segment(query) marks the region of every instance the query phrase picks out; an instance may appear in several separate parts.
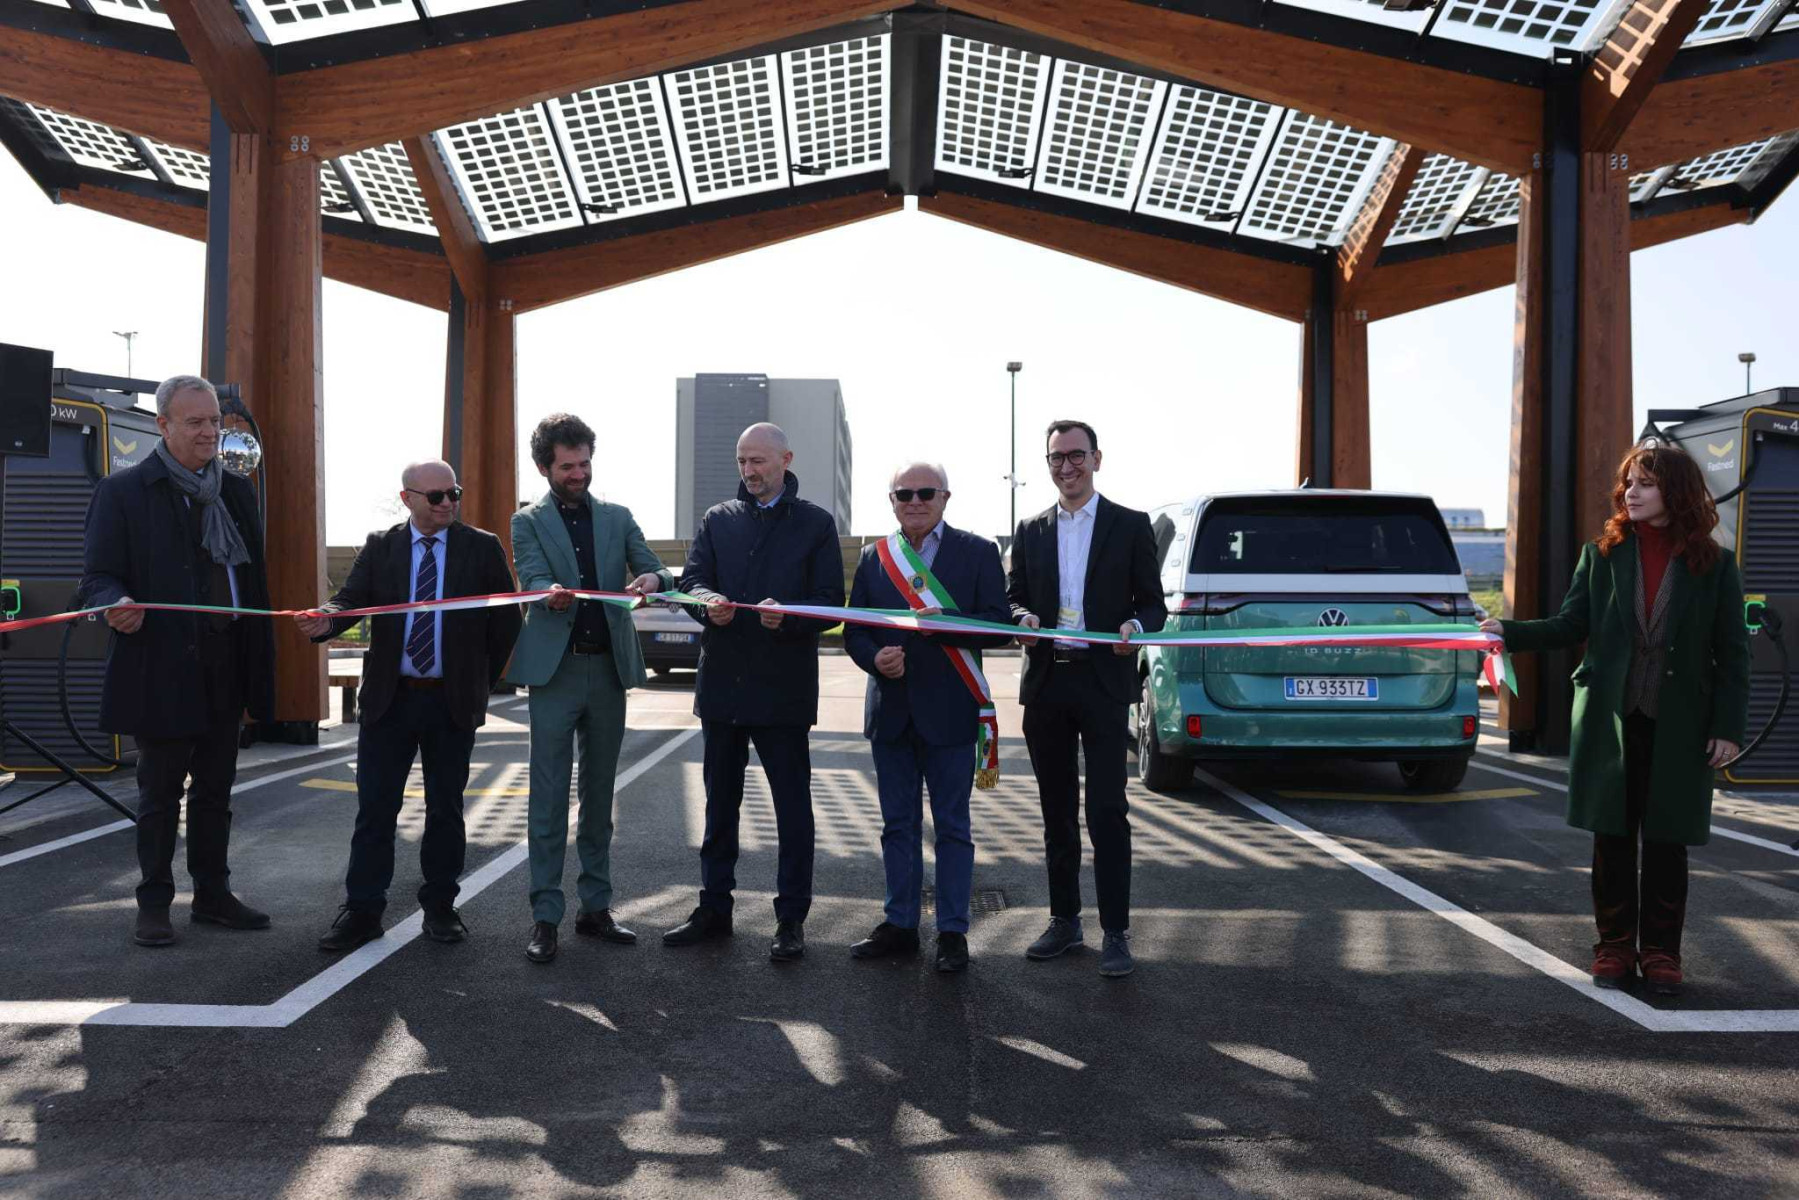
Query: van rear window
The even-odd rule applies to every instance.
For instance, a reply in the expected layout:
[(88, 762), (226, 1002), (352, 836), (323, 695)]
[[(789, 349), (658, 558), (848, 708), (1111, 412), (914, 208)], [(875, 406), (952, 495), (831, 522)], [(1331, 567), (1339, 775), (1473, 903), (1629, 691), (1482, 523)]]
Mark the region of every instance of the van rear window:
[(1294, 497), (1215, 500), (1205, 508), (1189, 569), (1196, 574), (1360, 574), (1373, 573), (1458, 575), (1462, 568), (1437, 510), (1427, 501), (1385, 499), (1368, 501)]

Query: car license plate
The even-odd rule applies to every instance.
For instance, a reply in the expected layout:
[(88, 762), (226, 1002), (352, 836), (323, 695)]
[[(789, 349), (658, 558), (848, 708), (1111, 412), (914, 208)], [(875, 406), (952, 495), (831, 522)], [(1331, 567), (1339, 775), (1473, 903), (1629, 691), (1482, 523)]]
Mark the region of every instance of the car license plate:
[(692, 633), (680, 632), (656, 632), (653, 639), (659, 643), (691, 644), (696, 636)]
[(1284, 677), (1285, 698), (1289, 701), (1378, 701), (1378, 679), (1370, 677)]

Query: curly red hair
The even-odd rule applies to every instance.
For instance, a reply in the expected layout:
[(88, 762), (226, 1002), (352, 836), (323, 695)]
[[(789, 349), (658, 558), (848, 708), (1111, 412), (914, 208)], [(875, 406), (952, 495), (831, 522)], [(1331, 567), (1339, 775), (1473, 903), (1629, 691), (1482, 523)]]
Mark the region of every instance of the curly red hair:
[(1596, 544), (1602, 556), (1621, 544), (1632, 523), (1624, 506), (1628, 476), (1633, 468), (1659, 485), (1669, 520), (1667, 528), (1671, 554), (1684, 560), (1691, 575), (1701, 575), (1710, 570), (1719, 558), (1719, 548), (1711, 536), (1719, 520), (1716, 506), (1699, 465), (1689, 454), (1672, 445), (1652, 441), (1633, 447), (1618, 465), (1612, 495), (1613, 512)]

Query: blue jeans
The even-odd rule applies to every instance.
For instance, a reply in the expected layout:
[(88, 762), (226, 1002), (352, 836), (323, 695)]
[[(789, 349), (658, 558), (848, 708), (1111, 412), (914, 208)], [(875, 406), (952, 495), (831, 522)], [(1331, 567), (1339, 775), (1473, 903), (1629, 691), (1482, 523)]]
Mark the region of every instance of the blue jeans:
[(928, 786), (935, 834), (935, 890), (937, 932), (967, 933), (975, 848), (971, 836), (970, 797), (975, 767), (975, 743), (939, 747), (924, 742), (910, 724), (897, 741), (871, 741), (883, 821), (882, 848), (887, 890), (885, 913), (888, 922), (902, 929), (916, 929), (920, 923), (923, 870), (922, 831), (923, 792)]

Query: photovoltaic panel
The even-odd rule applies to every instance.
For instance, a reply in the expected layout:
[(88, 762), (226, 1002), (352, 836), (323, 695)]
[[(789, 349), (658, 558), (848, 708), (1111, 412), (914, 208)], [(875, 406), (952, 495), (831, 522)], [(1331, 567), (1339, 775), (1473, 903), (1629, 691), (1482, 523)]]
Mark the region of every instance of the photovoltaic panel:
[(437, 231), (402, 144), (395, 142), (369, 148), (338, 159), (379, 225), (433, 234)]
[(790, 181), (777, 65), (774, 56), (764, 56), (671, 73), (664, 78), (689, 196), (695, 204), (789, 187)]
[(6, 117), (23, 130), (37, 148), (53, 160), (61, 161), (68, 156), (61, 143), (40, 120), (29, 104), (0, 94), (0, 116)]
[(190, 188), (208, 191), (210, 184), (210, 157), (151, 139), (145, 139), (147, 145), (176, 184)]
[(1490, 173), (1485, 169), (1448, 155), (1433, 153), (1424, 159), (1406, 196), (1387, 240), (1387, 244), (1396, 244), (1444, 236), (1450, 231), (1450, 223), (1470, 199), (1470, 192), (1479, 189)]
[(518, 2), (518, 0), (418, 0), (427, 16), (432, 18), (466, 12)]
[(1442, 0), (1440, 16), (1432, 27), (1431, 36), (1448, 38), (1546, 58), (1554, 49), (1564, 47), (1586, 52), (1613, 28), (1626, 0)]
[(565, 176), (548, 121), (539, 107), (534, 105), (447, 128), (433, 135), (452, 172), (483, 239), (489, 242), (584, 225), (571, 185)]
[(1428, 21), (1431, 10), (1423, 8), (1408, 11), (1387, 9), (1384, 0), (1276, 0), (1277, 3), (1352, 18), (1357, 20), (1421, 33)]
[(90, 0), (96, 15), (164, 28), (173, 28), (172, 21), (167, 17), (160, 0)]
[(890, 63), (890, 38), (884, 34), (791, 51), (782, 56), (790, 155), (797, 183), (885, 169), (889, 162), (888, 146)]
[(1059, 59), (1054, 73), (1035, 189), (1121, 209), (1132, 208), (1153, 147), (1155, 124), (1160, 118), (1167, 83), (1112, 69)]
[(654, 77), (587, 90), (555, 99), (546, 105), (558, 136), (562, 139), (578, 196), (590, 220), (601, 221), (683, 206), (686, 202), (672, 144), (670, 125), (659, 81)]
[(1521, 204), (1520, 181), (1517, 177), (1496, 172), (1489, 178), (1458, 228), (1482, 228), (1514, 222), (1518, 219)]
[(330, 163), (322, 163), (320, 169), (320, 199), (322, 215), (339, 219), (360, 221), (361, 217), (351, 197)]
[(1667, 186), (1683, 189), (1693, 189), (1741, 182), (1748, 178), (1759, 178), (1781, 155), (1781, 150), (1793, 142), (1793, 134), (1778, 138), (1766, 138), (1715, 152), (1682, 163)]
[(37, 104), (29, 104), (30, 110), (70, 158), (83, 165), (101, 168), (147, 178), (155, 178), (154, 172), (125, 134), (111, 127)]
[(943, 38), (936, 169), (1027, 188), (1037, 159), (1038, 141), (1049, 83), (1050, 60), (1029, 51), (948, 35)]
[(1393, 144), (1385, 138), (1313, 115), (1290, 111), (1277, 137), (1268, 165), (1237, 230), (1246, 235), (1291, 242), (1332, 241), (1355, 217), (1356, 207), (1371, 185)]
[(1221, 228), (1233, 227), (1247, 206), (1248, 195), (1285, 110), (1258, 100), (1182, 85), (1172, 88), (1140, 197), (1139, 210), (1192, 224)]
[(1785, 5), (1786, 0), (1710, 0), (1694, 29), (1683, 44), (1740, 36), (1748, 33), (1768, 10)]
[(239, 7), (250, 14), (255, 28), (272, 45), (328, 35), (418, 21), (418, 12), (410, 0), (235, 0)]

